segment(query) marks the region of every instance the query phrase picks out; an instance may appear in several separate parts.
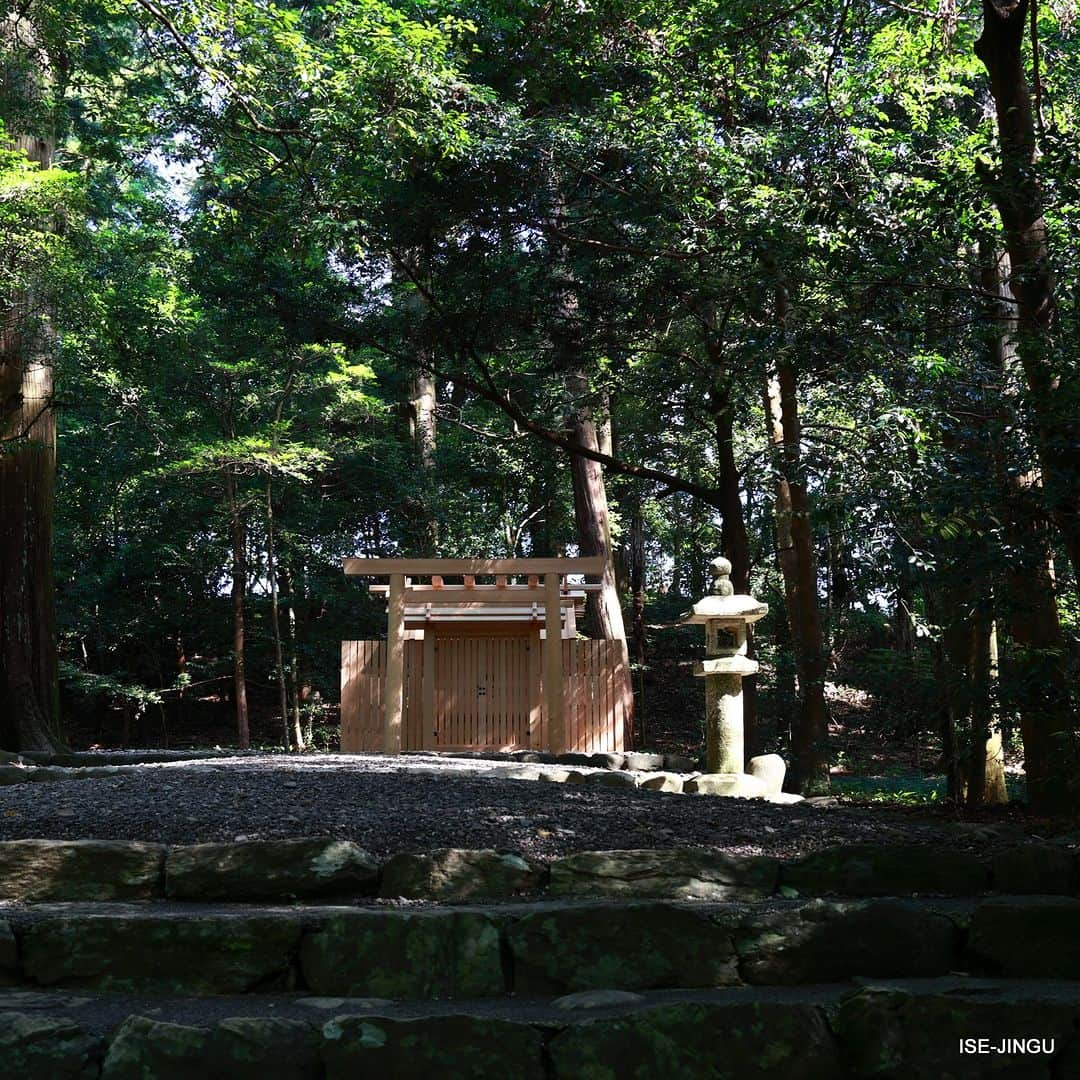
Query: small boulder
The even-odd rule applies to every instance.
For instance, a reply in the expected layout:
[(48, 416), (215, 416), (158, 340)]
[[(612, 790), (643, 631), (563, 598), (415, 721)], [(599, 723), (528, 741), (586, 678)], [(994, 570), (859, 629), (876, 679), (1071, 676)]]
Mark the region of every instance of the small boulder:
[(557, 759), (557, 763), (561, 765), (567, 765), (583, 767), (591, 767), (595, 764), (592, 759), (592, 755), (573, 752), (558, 755)]
[(663, 765), (660, 767), (665, 771), (679, 773), (691, 773), (697, 771), (699, 765), (698, 760), (685, 755), (673, 754), (665, 754), (663, 757)]
[(689, 793), (756, 799), (761, 798), (766, 794), (765, 783), (759, 779), (746, 774), (732, 773), (703, 774), (684, 783), (684, 792)]
[(564, 783), (575, 785), (585, 785), (588, 774), (575, 770), (571, 770), (566, 775)]
[(538, 772), (534, 769), (526, 767), (511, 767), (491, 770), (488, 775), (496, 778), (514, 780), (534, 781), (538, 779)]
[(545, 768), (539, 774), (538, 779), (543, 782), (558, 783), (563, 783), (567, 782), (570, 775), (570, 771), (554, 768)]
[(772, 795), (781, 793), (787, 768), (783, 758), (776, 754), (769, 754), (752, 757), (749, 761), (746, 768), (747, 774), (757, 777), (765, 784), (767, 794)]
[(681, 776), (671, 772), (660, 772), (642, 775), (639, 781), (639, 786), (644, 789), (655, 791), (681, 793), (684, 786), (684, 782)]
[(595, 786), (599, 786), (630, 789), (636, 788), (639, 784), (634, 774), (620, 771), (616, 772), (605, 771), (586, 775), (586, 783)]
[(614, 770), (618, 770), (624, 768), (624, 755), (620, 753), (595, 753), (590, 756), (590, 763), (593, 767)]
[(780, 791), (776, 793), (770, 794), (763, 797), (763, 801), (780, 805), (792, 805), (804, 802), (806, 797), (798, 794)]
[(635, 752), (625, 754), (625, 768), (629, 770), (654, 772), (664, 770), (665, 766), (664, 755), (656, 754)]

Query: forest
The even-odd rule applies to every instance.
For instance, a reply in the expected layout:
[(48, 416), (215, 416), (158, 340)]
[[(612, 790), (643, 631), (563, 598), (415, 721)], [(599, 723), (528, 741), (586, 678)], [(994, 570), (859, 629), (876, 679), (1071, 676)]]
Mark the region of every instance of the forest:
[(746, 683), (747, 750), (785, 755), (791, 791), (823, 795), (850, 773), (898, 766), (941, 781), (934, 796), (973, 805), (1019, 798), (1040, 814), (1073, 814), (1080, 805), (1080, 31), (1075, 0), (172, 0), (3, 0), (0, 24), (0, 750), (195, 745), (333, 750), (337, 744), (340, 641), (385, 633), (384, 604), (341, 570), (345, 557), (605, 557), (609, 570), (590, 598), (584, 633), (629, 641), (640, 749), (698, 752), (701, 741), (701, 684), (689, 671), (703, 644), (678, 616), (709, 590), (709, 560), (728, 557), (733, 587), (770, 605), (752, 644), (762, 672)]

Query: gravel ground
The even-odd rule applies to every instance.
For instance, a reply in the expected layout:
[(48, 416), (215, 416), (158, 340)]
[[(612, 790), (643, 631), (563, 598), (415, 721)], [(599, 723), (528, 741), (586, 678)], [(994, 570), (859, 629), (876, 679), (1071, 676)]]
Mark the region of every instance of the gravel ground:
[(421, 756), (392, 759), (371, 755), (292, 757), (266, 755), (124, 767), (113, 776), (0, 786), (0, 839), (36, 838), (145, 840), (172, 844), (324, 835), (353, 840), (377, 856), (447, 847), (512, 849), (531, 856), (550, 857), (585, 850), (714, 846), (736, 853), (791, 857), (836, 844), (862, 841), (936, 843), (959, 849), (987, 849), (1003, 840), (1000, 830), (915, 819), (905, 810), (773, 805), (753, 801), (505, 779), (506, 764)]

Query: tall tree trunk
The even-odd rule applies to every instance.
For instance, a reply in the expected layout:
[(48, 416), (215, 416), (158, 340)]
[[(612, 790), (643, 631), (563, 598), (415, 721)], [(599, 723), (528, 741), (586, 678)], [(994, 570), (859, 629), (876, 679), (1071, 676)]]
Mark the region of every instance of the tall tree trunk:
[(298, 751), (304, 749), (302, 733), (298, 726), (290, 731), (290, 723), (283, 644), (280, 623), (278, 576), (275, 548), (273, 494), (272, 478), (267, 476), (266, 487), (267, 569), (271, 592), (271, 626), (275, 652), (275, 659), (279, 698), (279, 706), (284, 748), (287, 752), (292, 744)]
[[(997, 453), (994, 464), (1004, 492), (1002, 511), (1006, 540), (1013, 554), (1005, 577), (1008, 631), (1018, 651), (1020, 661), (1013, 689), (1023, 737), (1028, 798), (1033, 808), (1042, 813), (1065, 813), (1076, 806), (1078, 799), (1076, 780), (1080, 759), (1065, 662), (1066, 644), (1057, 607), (1050, 541), (1038, 476), (1030, 471), (1020, 472)], [(1009, 275), (1009, 259), (990, 253), (982, 259), (981, 282), (986, 293), (999, 298), (988, 305), (985, 317), (993, 330), (989, 337), (989, 363), (1004, 383), (1016, 358), (1023, 364), (1020, 305), (1011, 306), (1017, 275)]]
[(1027, 385), (1040, 467), (1052, 516), (1062, 535), (1074, 575), (1080, 580), (1080, 504), (1075, 495), (1080, 476), (1080, 369), (1069, 352), (1053, 348), (1052, 332), (1056, 319), (1055, 280), (1049, 257), (1047, 231), (1043, 213), (1043, 192), (1034, 169), (1038, 151), (1031, 93), (1025, 75), (1024, 48), (1031, 9), (1030, 0), (983, 0), (983, 29), (974, 51), (986, 68), (995, 105), (1001, 152), (1000, 172), (985, 178), (1001, 218), (1011, 265), (1010, 287), (1017, 308), (1017, 352)]
[(967, 801), (969, 805), (1000, 805), (1008, 802), (1005, 780), (1001, 730), (996, 722), (994, 705), (997, 674), (997, 652), (996, 629), (992, 620), (983, 612), (971, 621), (969, 672), (971, 683), (971, 739), (967, 777)]
[[(741, 496), (741, 479), (734, 452), (734, 404), (732, 400), (730, 379), (717, 380), (711, 394), (711, 404), (715, 426), (718, 462), (719, 509), (721, 516), (721, 552), (732, 564), (731, 581), (736, 593), (750, 594), (750, 551)], [(758, 721), (757, 676), (748, 676), (742, 681), (745, 754), (748, 759), (761, 753), (763, 749), (763, 740)], [(755, 655), (753, 627), (747, 627), (747, 656), (752, 659)]]
[[(963, 705), (960, 701), (961, 675), (953, 668), (946, 640), (948, 628), (933, 643), (933, 662), (940, 703), (939, 716), (939, 729), (942, 751), (941, 763), (947, 779), (947, 798), (956, 805), (963, 796), (963, 770), (957, 735)], [(941, 598), (937, 589), (929, 584), (924, 587), (924, 597), (929, 621), (936, 626), (945, 627), (947, 602)]]
[[(789, 361), (782, 357), (776, 368), (768, 374), (763, 397), (775, 480), (774, 508), (778, 558), (784, 582), (786, 600), (794, 648), (800, 700), (792, 734), (792, 760), (786, 783), (787, 789), (805, 794), (828, 792), (830, 786), (827, 747), (829, 715), (825, 691), (827, 661), (817, 587), (817, 574), (808, 496), (802, 469), (795, 371)], [(778, 314), (782, 325), (786, 321), (787, 293), (781, 288), (778, 297)]]
[(644, 520), (642, 515), (641, 498), (639, 489), (635, 494), (632, 505), (629, 532), (628, 581), (632, 602), (632, 633), (634, 662), (642, 667), (646, 662), (645, 594), (646, 584), (646, 552)]
[[(610, 521), (602, 467), (600, 463), (578, 454), (571, 454), (570, 463), (578, 545), (581, 556), (604, 556), (605, 562), (601, 592), (588, 594), (586, 616), (592, 636), (608, 640), (625, 638), (625, 630), (616, 582), (610, 542)], [(567, 385), (573, 405), (566, 424), (568, 433), (576, 444), (590, 450), (599, 450), (598, 434), (591, 409), (584, 399), (588, 391), (588, 378), (580, 371), (567, 376)]]
[(233, 620), (233, 656), (235, 713), (239, 748), (244, 749), (250, 748), (250, 731), (246, 684), (245, 657), (245, 599), (247, 576), (246, 527), (239, 501), (235, 473), (232, 467), (227, 467), (225, 474), (226, 499), (229, 516), (232, 557), (232, 586), (231, 593)]
[(279, 573), (281, 577), (281, 587), (284, 592), (286, 605), (289, 651), (288, 673), (292, 712), (292, 728), (294, 735), (294, 742), (298, 748), (306, 746), (302, 723), (299, 672), (299, 657), (297, 623), (294, 589), (294, 575), (286, 563), (282, 561), (279, 565)]
[[(54, 374), (55, 344), (49, 303), (31, 287), (16, 295), (0, 296), (0, 749), (54, 752), (64, 747), (59, 717), (52, 555), (56, 443), (56, 417), (54, 409)], [(51, 133), (18, 133), (16, 117), (4, 116), (8, 131), (17, 130), (12, 142), (42, 169), (50, 168), (54, 141)], [(37, 38), (25, 17), (12, 15), (0, 22), (0, 59), (4, 49), (26, 47)], [(38, 97), (51, 76), (42, 69), (31, 92)]]

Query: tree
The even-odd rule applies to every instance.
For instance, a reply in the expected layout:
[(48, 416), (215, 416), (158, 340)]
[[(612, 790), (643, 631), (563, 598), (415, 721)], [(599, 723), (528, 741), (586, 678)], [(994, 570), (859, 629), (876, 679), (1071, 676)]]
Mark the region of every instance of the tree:
[(55, 324), (56, 286), (62, 276), (58, 263), (62, 242), (57, 235), (72, 208), (75, 189), (70, 176), (52, 167), (58, 133), (57, 98), (62, 94), (49, 22), (54, 13), (35, 4), (16, 11), (5, 11), (0, 26), (0, 56), (5, 92), (0, 100), (0, 251), (3, 262), (0, 280), (0, 746), (13, 749), (54, 751), (62, 745), (58, 704), (56, 637), (53, 592), (52, 540), (56, 454), (55, 368), (57, 347)]

